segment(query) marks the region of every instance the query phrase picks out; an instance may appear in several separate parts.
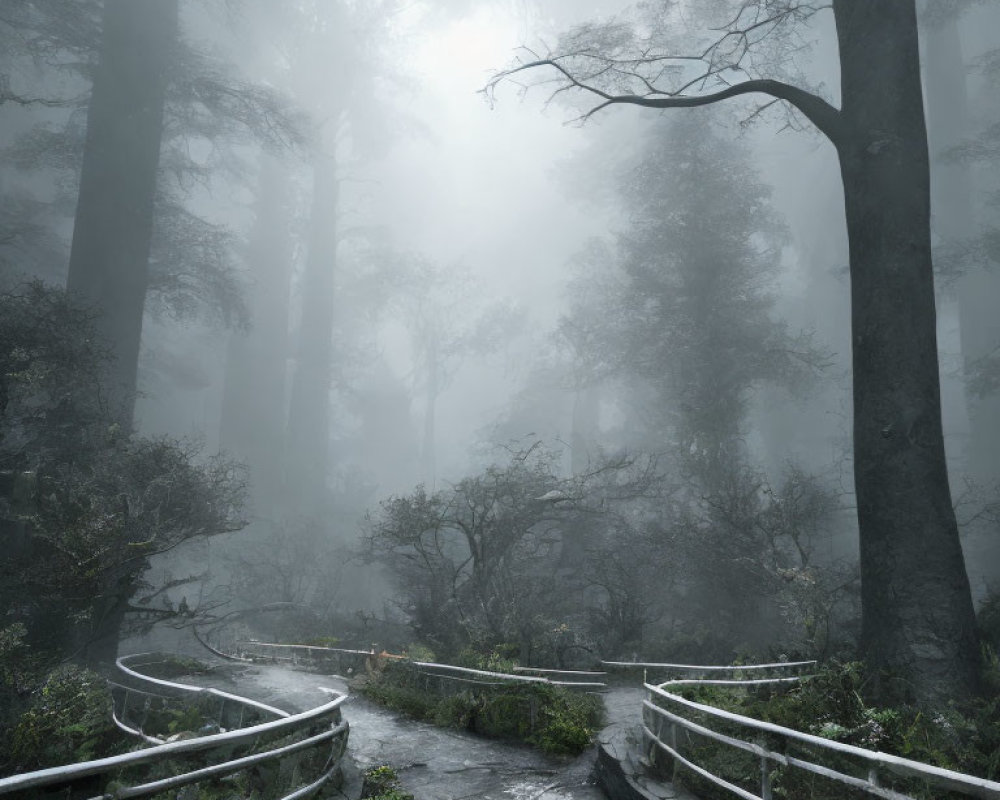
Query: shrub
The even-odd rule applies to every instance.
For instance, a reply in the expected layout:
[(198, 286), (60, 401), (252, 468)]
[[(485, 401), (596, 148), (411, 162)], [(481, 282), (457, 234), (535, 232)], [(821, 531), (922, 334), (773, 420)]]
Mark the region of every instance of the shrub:
[(524, 742), (552, 755), (576, 755), (586, 748), (602, 721), (604, 704), (594, 695), (573, 694), (559, 687), (538, 683), (468, 688), (444, 697), (429, 693), (427, 686), (422, 685), (420, 674), (410, 664), (389, 664), (384, 671), (365, 685), (362, 690), (371, 700), (401, 713), (445, 727), (465, 729), (483, 736)]
[(14, 773), (28, 771), (106, 756), (124, 750), (128, 743), (120, 735), (111, 718), (111, 696), (105, 680), (95, 672), (67, 664), (52, 671), (44, 683), (32, 696), (30, 706), (14, 726), (10, 739), (10, 755)]
[(400, 788), (396, 771), (390, 765), (378, 765), (366, 769), (363, 774), (363, 782), (361, 798), (371, 800), (413, 800), (413, 795), (405, 792)]

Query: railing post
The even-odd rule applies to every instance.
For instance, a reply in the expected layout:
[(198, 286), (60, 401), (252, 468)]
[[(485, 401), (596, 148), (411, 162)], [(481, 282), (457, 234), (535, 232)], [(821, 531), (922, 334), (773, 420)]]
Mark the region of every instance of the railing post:
[[(660, 714), (655, 714), (656, 722), (655, 726), (648, 726), (653, 729), (654, 739), (649, 745), (647, 757), (651, 766), (655, 766), (657, 760), (659, 748), (656, 740), (662, 741), (664, 719)], [(672, 729), (674, 724), (670, 723)]]
[(878, 770), (877, 766), (870, 766), (868, 774), (868, 782), (874, 787), (879, 787), (880, 785)]
[[(669, 744), (675, 753), (679, 753), (677, 737), (677, 727), (676, 723), (672, 722), (670, 724), (670, 740)], [(671, 781), (676, 781), (679, 770), (679, 763), (676, 757), (671, 758), (672, 764), (672, 768)]]
[(770, 772), (770, 763), (765, 755), (761, 755), (761, 764), (760, 768), (761, 774), (761, 794), (762, 800), (772, 800), (772, 796)]

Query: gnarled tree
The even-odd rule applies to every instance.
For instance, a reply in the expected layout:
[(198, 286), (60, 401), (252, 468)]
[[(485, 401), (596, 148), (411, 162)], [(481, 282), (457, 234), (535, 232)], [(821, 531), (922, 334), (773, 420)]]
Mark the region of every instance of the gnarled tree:
[(669, 38), (671, 2), (643, 4), (634, 24), (619, 21), (604, 26), (586, 25), (569, 32), (554, 53), (527, 58), (495, 76), (485, 91), (530, 69), (554, 71), (557, 93), (579, 90), (599, 100), (583, 117), (613, 105), (628, 104), (657, 109), (693, 107), (756, 93), (789, 104), (830, 140), (837, 150), (842, 175), (849, 242), (852, 310), (855, 476), (860, 533), (863, 614), (861, 647), (873, 672), (895, 676), (879, 685), (883, 695), (898, 692), (927, 703), (975, 692), (980, 658), (969, 585), (950, 496), (942, 432), (930, 231), (928, 150), (920, 78), (915, 0), (881, 0), (875, 4), (833, 0), (841, 69), (841, 103), (839, 108), (815, 92), (762, 73), (777, 68), (769, 46), (793, 45), (803, 26), (827, 7), (798, 0), (744, 0), (716, 38), (695, 52), (678, 52)]

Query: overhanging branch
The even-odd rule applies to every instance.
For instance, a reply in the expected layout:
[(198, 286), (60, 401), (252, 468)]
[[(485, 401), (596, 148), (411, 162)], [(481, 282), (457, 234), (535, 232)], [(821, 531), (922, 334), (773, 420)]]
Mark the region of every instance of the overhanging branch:
[(835, 144), (840, 142), (844, 134), (841, 113), (832, 105), (817, 95), (788, 83), (771, 79), (750, 79), (704, 95), (684, 96), (652, 91), (648, 95), (628, 94), (613, 94), (578, 78), (556, 58), (543, 58), (527, 62), (497, 74), (482, 91), (490, 97), (500, 82), (510, 79), (513, 75), (529, 70), (544, 67), (555, 68), (567, 83), (557, 91), (575, 88), (599, 97), (602, 101), (585, 113), (580, 120), (586, 120), (601, 110), (612, 105), (627, 104), (660, 109), (704, 106), (742, 95), (755, 94), (764, 94), (789, 103), (795, 107)]

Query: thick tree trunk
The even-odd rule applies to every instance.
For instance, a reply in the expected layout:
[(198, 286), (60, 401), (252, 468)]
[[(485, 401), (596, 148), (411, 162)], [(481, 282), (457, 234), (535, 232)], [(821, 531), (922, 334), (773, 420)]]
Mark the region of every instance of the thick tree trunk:
[(926, 702), (964, 696), (977, 688), (979, 655), (971, 597), (950, 495), (942, 432), (930, 237), (929, 166), (920, 81), (916, 18), (913, 0), (881, 0), (877, 3), (834, 0), (842, 69), (842, 133), (837, 142), (843, 179), (850, 252), (854, 394), (855, 481), (861, 537), (862, 606), (862, 648), (869, 665), (889, 676), (879, 687), (883, 696), (904, 695)]
[(250, 241), (247, 258), (252, 282), (252, 329), (234, 333), (229, 342), (221, 422), (221, 446), (246, 462), (250, 468), (254, 506), (258, 514), (269, 515), (282, 496), (287, 374), (292, 248), (288, 227), (289, 211), (289, 191), (287, 167), (272, 156), (264, 154), (261, 159), (255, 229)]
[[(148, 265), (166, 86), (177, 35), (178, 0), (106, 0), (103, 16), (103, 38), (88, 111), (87, 132), (66, 288), (94, 306), (100, 314), (95, 325), (115, 356), (106, 376), (109, 404), (124, 428), (132, 425), (142, 321), (148, 278)], [(104, 597), (95, 603), (93, 628), (80, 654), (90, 664), (104, 664), (113, 662), (132, 584), (120, 575), (112, 575)]]
[(100, 313), (96, 328), (112, 348), (115, 358), (109, 377), (109, 398), (124, 424), (131, 425), (135, 391), (143, 311), (148, 280), (148, 264), (167, 75), (177, 36), (178, 0), (106, 0), (103, 18), (103, 39), (88, 112), (87, 133), (69, 267), (67, 288), (95, 306)]
[(328, 466), (330, 390), (332, 374), (333, 294), (337, 244), (337, 220), (339, 188), (334, 157), (320, 154), (316, 157), (307, 259), (301, 285), (302, 313), (298, 336), (297, 361), (292, 384), (288, 430), (288, 448), (286, 455), (289, 497), (306, 513), (319, 511), (324, 501)]

